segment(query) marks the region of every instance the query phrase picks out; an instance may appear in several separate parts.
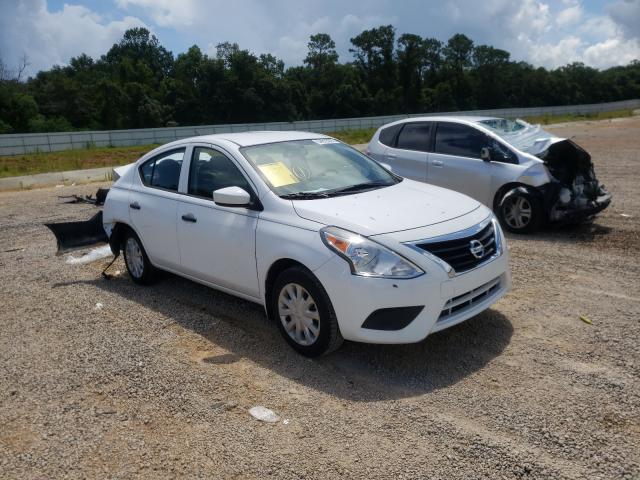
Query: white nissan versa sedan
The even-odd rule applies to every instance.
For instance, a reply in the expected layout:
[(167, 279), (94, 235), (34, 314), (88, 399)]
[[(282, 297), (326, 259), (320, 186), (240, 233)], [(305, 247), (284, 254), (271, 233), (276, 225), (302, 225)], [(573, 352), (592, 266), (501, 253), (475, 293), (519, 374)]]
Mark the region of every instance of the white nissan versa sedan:
[(380, 127), (369, 143), (366, 153), (375, 159), (389, 165), (393, 172), (408, 178), (452, 189), (471, 196), (493, 209), (505, 228), (515, 233), (526, 233), (534, 231), (545, 222), (573, 221), (594, 215), (610, 205), (611, 196), (597, 180), (589, 154), (571, 140), (557, 137), (536, 126), (517, 120), (489, 117), (457, 116), (415, 117), (391, 123)]
[[(107, 194), (101, 221), (115, 255), (122, 249), (127, 268), (135, 283), (149, 284), (156, 269), (165, 270), (266, 306), (267, 315), (276, 321), (286, 341), (301, 354), (313, 357), (336, 349), (344, 339), (374, 343), (410, 343), (475, 316), (501, 298), (511, 286), (505, 238), (492, 212), (477, 201), (456, 192), (398, 177), (352, 147), (324, 135), (300, 132), (249, 132), (188, 138), (159, 147), (132, 164), (116, 170), (118, 177)], [(67, 228), (67, 242), (90, 222), (82, 222), (75, 230)]]

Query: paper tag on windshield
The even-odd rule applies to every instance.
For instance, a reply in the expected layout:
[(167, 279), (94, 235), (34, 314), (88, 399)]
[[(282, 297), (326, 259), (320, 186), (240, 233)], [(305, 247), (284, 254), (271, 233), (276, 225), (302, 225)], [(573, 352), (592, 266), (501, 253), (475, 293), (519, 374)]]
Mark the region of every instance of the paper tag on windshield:
[(298, 183), (298, 180), (284, 163), (280, 162), (258, 165), (258, 167), (272, 185), (274, 187), (278, 187)]
[(320, 139), (313, 139), (312, 141), (317, 144), (331, 144), (340, 143), (339, 141), (331, 138), (324, 138)]

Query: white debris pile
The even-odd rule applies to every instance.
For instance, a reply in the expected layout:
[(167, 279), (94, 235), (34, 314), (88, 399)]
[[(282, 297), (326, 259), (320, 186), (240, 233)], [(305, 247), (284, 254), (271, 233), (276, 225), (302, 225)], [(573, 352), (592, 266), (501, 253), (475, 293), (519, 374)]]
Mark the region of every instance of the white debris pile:
[(91, 250), (86, 254), (79, 257), (75, 257), (70, 254), (67, 258), (65, 263), (75, 265), (82, 264), (87, 264), (113, 255), (113, 254), (109, 245), (105, 245), (100, 247), (97, 247)]
[(278, 415), (273, 411), (263, 406), (256, 406), (249, 409), (249, 413), (258, 420), (269, 423), (275, 423), (279, 421)]

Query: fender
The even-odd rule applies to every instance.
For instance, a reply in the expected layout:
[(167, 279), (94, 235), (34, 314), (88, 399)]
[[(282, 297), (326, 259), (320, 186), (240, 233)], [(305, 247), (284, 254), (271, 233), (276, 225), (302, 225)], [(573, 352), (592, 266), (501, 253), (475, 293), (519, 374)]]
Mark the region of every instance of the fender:
[(502, 197), (498, 205), (500, 208), (504, 204), (506, 200), (513, 196), (517, 194), (528, 194), (536, 197), (543, 201), (543, 198), (541, 194), (537, 189), (533, 188), (529, 188), (526, 186), (522, 185), (513, 188), (507, 191)]

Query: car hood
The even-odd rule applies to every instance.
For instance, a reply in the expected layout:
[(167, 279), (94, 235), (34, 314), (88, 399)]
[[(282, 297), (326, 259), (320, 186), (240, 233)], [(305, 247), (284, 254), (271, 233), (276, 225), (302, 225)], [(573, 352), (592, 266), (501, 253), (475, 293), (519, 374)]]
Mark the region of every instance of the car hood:
[(435, 186), (405, 179), (396, 185), (360, 193), (323, 199), (303, 200), (292, 201), (294, 208), (299, 217), (326, 225), (332, 225), (347, 229), (366, 236), (395, 232), (423, 227), (447, 221), (465, 215), (479, 207), (480, 203), (465, 195)]
[(567, 139), (555, 136), (555, 135), (545, 130), (539, 125), (529, 125), (528, 123), (526, 128), (510, 133), (498, 132), (494, 130), (500, 137), (512, 146), (523, 152), (533, 155), (537, 155), (547, 150), (553, 144)]

